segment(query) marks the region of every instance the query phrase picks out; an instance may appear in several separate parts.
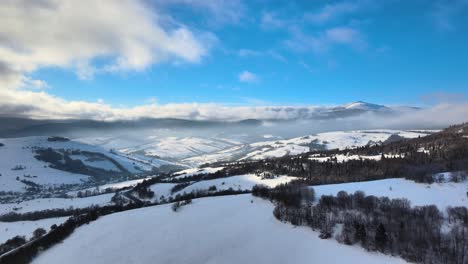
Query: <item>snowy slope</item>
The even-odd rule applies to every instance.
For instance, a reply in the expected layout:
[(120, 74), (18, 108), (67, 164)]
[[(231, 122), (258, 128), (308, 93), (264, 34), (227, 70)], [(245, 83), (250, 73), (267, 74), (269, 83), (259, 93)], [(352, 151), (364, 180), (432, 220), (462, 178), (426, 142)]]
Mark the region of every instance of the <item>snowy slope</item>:
[(248, 174), (244, 175), (232, 176), (230, 177), (217, 179), (202, 181), (197, 182), (179, 191), (180, 194), (184, 192), (189, 193), (193, 191), (200, 190), (208, 190), (208, 188), (212, 186), (216, 186), (216, 190), (226, 190), (231, 188), (234, 190), (251, 190), (254, 185), (259, 184), (265, 185), (270, 187), (274, 187), (280, 184), (288, 182), (297, 178), (293, 177), (287, 176), (280, 176), (276, 178), (272, 179), (264, 179), (254, 174)]
[(308, 228), (296, 227), (277, 221), (272, 214), (273, 206), (270, 202), (255, 198), (250, 195), (211, 198), (195, 199), (191, 205), (185, 206), (178, 212), (173, 212), (168, 205), (144, 208), (110, 215), (77, 229), (72, 235), (63, 242), (42, 253), (33, 263), (39, 264), (70, 263), (162, 263), (190, 263), (194, 264), (203, 263), (311, 263), (407, 263), (400, 259), (376, 253), (370, 253), (356, 246), (344, 246), (332, 240), (320, 240), (318, 234)]
[(111, 198), (115, 194), (111, 193), (109, 194), (105, 194), (94, 196), (82, 198), (46, 198), (36, 199), (25, 201), (18, 203), (12, 203), (0, 204), (0, 215), (12, 212), (22, 213), (38, 211), (50, 209), (86, 208), (95, 205), (105, 205), (111, 203)]
[(310, 135), (296, 138), (281, 140), (258, 142), (230, 148), (214, 153), (187, 158), (181, 161), (190, 164), (197, 165), (222, 161), (247, 160), (256, 160), (268, 158), (282, 157), (288, 155), (295, 155), (307, 152), (316, 149), (343, 149), (364, 146), (368, 144), (382, 143), (388, 139), (393, 135), (397, 135), (404, 138), (416, 138), (420, 136), (426, 136), (429, 132), (417, 132), (394, 130), (367, 130), (365, 131), (341, 131), (320, 133), (315, 135)]
[(193, 168), (180, 171), (176, 172), (171, 175), (175, 178), (182, 178), (189, 177), (202, 174), (214, 173), (218, 171), (223, 169), (225, 167), (207, 167), (203, 168)]
[(69, 217), (62, 217), (58, 218), (51, 218), (34, 221), (28, 221), (6, 222), (0, 222), (0, 244), (4, 243), (7, 240), (12, 238), (17, 235), (21, 236), (25, 236), (26, 239), (30, 239), (34, 230), (38, 228), (42, 228), (49, 232), (51, 225), (55, 224), (59, 225), (66, 221)]
[[(4, 146), (0, 148), (0, 191), (7, 191), (24, 192), (27, 186), (15, 178), (19, 177), (20, 180), (28, 180), (40, 185), (80, 184), (91, 179), (88, 175), (77, 174), (50, 168), (49, 163), (37, 160), (33, 148), (51, 148), (56, 150), (61, 149), (87, 151), (102, 154), (116, 161), (127, 170), (132, 173), (140, 173), (144, 171), (149, 171), (154, 167), (166, 164), (173, 164), (168, 162), (152, 163), (123, 156), (115, 152), (112, 153), (105, 149), (98, 147), (74, 141), (62, 142), (49, 142), (46, 137), (26, 137), (24, 138), (18, 138), (0, 139)], [(119, 172), (120, 170), (116, 165), (107, 159), (92, 157), (88, 157), (84, 155), (71, 155), (72, 158), (81, 160), (88, 166), (106, 170)], [(20, 167), (20, 169), (13, 169), (16, 167)]]
[(119, 151), (129, 154), (136, 153), (144, 153), (145, 156), (158, 157), (169, 159), (180, 159), (215, 152), (241, 143), (226, 139), (194, 137), (149, 137), (147, 139), (148, 143), (125, 148), (120, 148)]
[(435, 204), (441, 211), (445, 211), (446, 207), (451, 206), (468, 206), (468, 200), (467, 194), (468, 190), (468, 181), (457, 183), (452, 182), (427, 184), (419, 183), (403, 179), (387, 179), (383, 180), (337, 184), (313, 186), (317, 196), (326, 195), (335, 195), (340, 191), (345, 191), (352, 194), (356, 191), (364, 191), (366, 195), (383, 196), (391, 198), (405, 198), (411, 201), (411, 206), (430, 205)]
[[(25, 191), (26, 185), (16, 180), (16, 177), (24, 178), (24, 175), (29, 175), (35, 178), (25, 178), (39, 184), (43, 185), (72, 184), (80, 183), (89, 179), (89, 176), (79, 174), (75, 174), (51, 168), (48, 167), (48, 163), (37, 160), (34, 156), (35, 155), (31, 149), (34, 146), (45, 146), (46, 138), (40, 137), (27, 137), (29, 138), (1, 139), (0, 140), (5, 145), (0, 148), (0, 178), (0, 191), (12, 191), (21, 192)], [(17, 166), (21, 166), (25, 168), (21, 170), (13, 170), (11, 169)], [(50, 142), (49, 146), (57, 145), (58, 142)]]

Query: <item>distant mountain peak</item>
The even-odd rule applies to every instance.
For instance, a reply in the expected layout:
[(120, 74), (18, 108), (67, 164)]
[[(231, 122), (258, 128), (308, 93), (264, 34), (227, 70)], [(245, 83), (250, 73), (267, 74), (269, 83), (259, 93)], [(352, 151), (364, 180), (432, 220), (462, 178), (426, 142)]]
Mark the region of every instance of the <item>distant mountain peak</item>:
[(387, 108), (386, 106), (382, 105), (374, 104), (362, 101), (358, 101), (344, 105), (344, 108), (346, 109), (350, 109), (367, 110), (378, 110), (382, 109)]

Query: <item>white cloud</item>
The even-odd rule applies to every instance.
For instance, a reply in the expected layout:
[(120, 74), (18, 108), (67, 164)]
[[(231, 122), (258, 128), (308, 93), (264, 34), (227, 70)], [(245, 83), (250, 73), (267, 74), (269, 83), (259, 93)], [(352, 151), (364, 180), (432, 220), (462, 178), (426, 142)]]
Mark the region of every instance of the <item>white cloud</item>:
[(23, 84), (22, 84), (25, 88), (40, 89), (45, 89), (50, 88), (49, 84), (46, 82), (42, 80), (29, 78), (30, 77), (25, 77), (23, 80)]
[(277, 14), (276, 14), (272, 12), (264, 12), (262, 15), (260, 23), (261, 28), (266, 30), (282, 28), (286, 26), (289, 22), (284, 20), (277, 17)]
[[(207, 56), (211, 45), (217, 39), (210, 33), (194, 31), (180, 23), (170, 23), (167, 15), (158, 13), (149, 7), (141, 0), (96, 0), (52, 0), (30, 1), (4, 0), (0, 6), (0, 16), (2, 21), (0, 25), (0, 85), (4, 88), (18, 87), (24, 84), (24, 78), (30, 73), (43, 67), (59, 67), (73, 70), (80, 78), (89, 79), (98, 71), (144, 70), (152, 64), (170, 61), (194, 63), (200, 62), (203, 57)], [(96, 59), (103, 59), (108, 63), (101, 67), (94, 63)]]
[(285, 41), (285, 45), (294, 50), (303, 52), (312, 51), (316, 53), (326, 53), (329, 49), (335, 45), (344, 45), (349, 46), (355, 49), (361, 50), (367, 48), (367, 43), (360, 32), (356, 29), (349, 27), (333, 27), (320, 32), (315, 35), (304, 34), (300, 29), (296, 28), (291, 31), (292, 35), (291, 39)]
[(455, 0), (451, 1), (436, 1), (431, 15), (437, 28), (442, 31), (452, 31), (456, 29), (456, 24), (454, 21), (464, 13), (468, 7), (468, 0)]
[[(267, 102), (244, 100), (249, 103), (262, 106), (228, 106), (220, 104), (208, 103), (157, 104), (156, 102), (148, 102), (148, 104), (132, 107), (114, 107), (101, 100), (96, 102), (70, 101), (52, 96), (44, 92), (28, 91), (0, 90), (0, 112), (5, 116), (21, 116), (37, 118), (68, 119), (116, 120), (127, 119), (150, 118), (176, 118), (196, 120), (215, 120), (232, 121), (248, 119), (279, 120), (307, 120), (318, 116), (323, 110), (328, 111), (328, 107), (308, 106), (267, 106)], [(455, 103), (439, 103), (433, 106), (419, 110), (405, 110), (397, 115), (383, 117), (375, 114), (367, 114), (346, 118), (314, 121), (314, 126), (326, 126), (333, 125), (333, 129), (388, 128), (406, 128), (411, 129), (435, 127), (442, 127), (467, 121), (468, 111), (468, 103), (464, 101)]]
[(339, 2), (341, 3), (328, 4), (323, 7), (320, 11), (311, 13), (306, 13), (304, 16), (305, 20), (315, 23), (324, 23), (329, 21), (342, 15), (353, 13), (359, 9), (359, 4), (356, 2)]
[(244, 71), (240, 73), (238, 77), (240, 82), (252, 83), (257, 82), (259, 79), (257, 75), (251, 72), (247, 71)]
[(196, 11), (200, 13), (208, 14), (207, 18), (209, 18), (207, 22), (213, 26), (218, 26), (224, 24), (236, 24), (240, 23), (245, 16), (246, 10), (245, 6), (241, 0), (157, 0), (159, 1), (154, 1), (154, 5), (162, 7), (179, 6), (185, 6), (191, 8)]
[(241, 49), (238, 51), (238, 55), (241, 57), (254, 57), (263, 55), (263, 53), (262, 52), (248, 49)]

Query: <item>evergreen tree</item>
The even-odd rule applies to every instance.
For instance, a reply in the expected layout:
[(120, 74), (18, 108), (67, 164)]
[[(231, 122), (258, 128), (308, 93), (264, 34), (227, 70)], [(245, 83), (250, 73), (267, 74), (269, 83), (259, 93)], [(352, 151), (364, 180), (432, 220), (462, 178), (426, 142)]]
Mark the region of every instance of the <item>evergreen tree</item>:
[(388, 238), (386, 230), (383, 224), (381, 223), (380, 223), (376, 231), (375, 236), (375, 243), (378, 250), (384, 252), (388, 241)]

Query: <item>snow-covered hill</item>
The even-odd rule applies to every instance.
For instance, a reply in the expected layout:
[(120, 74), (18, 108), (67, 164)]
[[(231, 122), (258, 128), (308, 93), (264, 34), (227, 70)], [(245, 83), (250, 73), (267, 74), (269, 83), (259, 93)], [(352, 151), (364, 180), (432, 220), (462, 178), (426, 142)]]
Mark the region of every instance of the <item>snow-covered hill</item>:
[(55, 224), (57, 225), (61, 224), (66, 221), (69, 217), (60, 217), (58, 218), (51, 218), (34, 221), (29, 221), (7, 222), (0, 222), (0, 245), (9, 239), (10, 239), (16, 236), (25, 236), (26, 239), (30, 239), (33, 235), (33, 231), (38, 228), (42, 228), (47, 231), (49, 230), (51, 226)]
[(170, 263), (281, 263), (345, 263), (407, 263), (400, 259), (376, 253), (370, 253), (356, 246), (352, 247), (339, 244), (332, 240), (321, 240), (316, 233), (307, 228), (295, 227), (282, 223), (275, 219), (272, 213), (273, 205), (269, 202), (247, 195), (197, 199), (191, 205), (185, 206), (178, 212), (173, 212), (169, 205), (144, 208), (110, 215), (77, 229), (68, 239), (41, 254), (32, 262), (38, 264), (71, 263), (159, 263), (163, 264)]
[(110, 193), (108, 194), (104, 194), (93, 196), (81, 198), (43, 198), (28, 200), (20, 202), (14, 203), (6, 203), (0, 204), (0, 215), (7, 214), (11, 212), (22, 213), (32, 212), (53, 209), (70, 209), (85, 208), (93, 206), (101, 206), (106, 205), (111, 203), (111, 199), (114, 194)]
[(56, 153), (70, 152), (69, 157), (74, 160), (78, 160), (91, 170), (96, 169), (102, 171), (107, 171), (111, 179), (113, 174), (116, 176), (124, 173), (135, 174), (147, 172), (164, 165), (173, 165), (173, 163), (156, 159), (149, 161), (127, 156), (117, 152), (112, 152), (107, 149), (74, 141), (50, 141), (48, 137), (26, 137), (24, 138), (16, 138), (0, 139), (0, 141), (3, 145), (0, 149), (0, 191), (24, 192), (32, 185), (36, 184), (46, 188), (51, 187), (58, 187), (64, 184), (81, 184), (89, 181), (93, 179), (92, 175), (86, 173), (86, 169), (81, 173), (72, 172), (62, 169), (56, 168), (52, 168), (53, 164), (37, 159), (38, 150), (45, 150), (50, 149)]
[(382, 180), (359, 182), (313, 186), (317, 196), (326, 195), (336, 195), (340, 191), (345, 191), (349, 193), (353, 193), (357, 191), (364, 191), (366, 195), (372, 195), (380, 197), (387, 197), (391, 199), (400, 198), (405, 198), (409, 200), (412, 206), (436, 205), (443, 213), (448, 206), (468, 206), (468, 181), (458, 183), (450, 182), (426, 184), (422, 183), (417, 183), (403, 179), (387, 179)]
[(241, 144), (239, 141), (223, 138), (203, 137), (197, 137), (191, 136), (189, 137), (165, 136), (159, 135), (161, 136), (146, 136), (137, 140), (131, 140), (121, 137), (116, 137), (94, 138), (90, 137), (76, 139), (80, 141), (107, 148), (117, 149), (119, 152), (127, 154), (131, 156), (142, 156), (153, 157), (171, 160), (178, 160), (186, 158), (219, 151), (233, 146)]
[(353, 148), (370, 144), (379, 144), (384, 142), (391, 137), (406, 138), (415, 138), (425, 136), (431, 133), (422, 131), (418, 132), (394, 130), (368, 130), (364, 131), (347, 131), (327, 132), (284, 140), (266, 141), (247, 144), (226, 149), (215, 153), (203, 155), (185, 159), (182, 162), (195, 165), (223, 161), (246, 160), (256, 160), (268, 158), (281, 157), (288, 155), (296, 155), (314, 150), (327, 149), (338, 149)]

